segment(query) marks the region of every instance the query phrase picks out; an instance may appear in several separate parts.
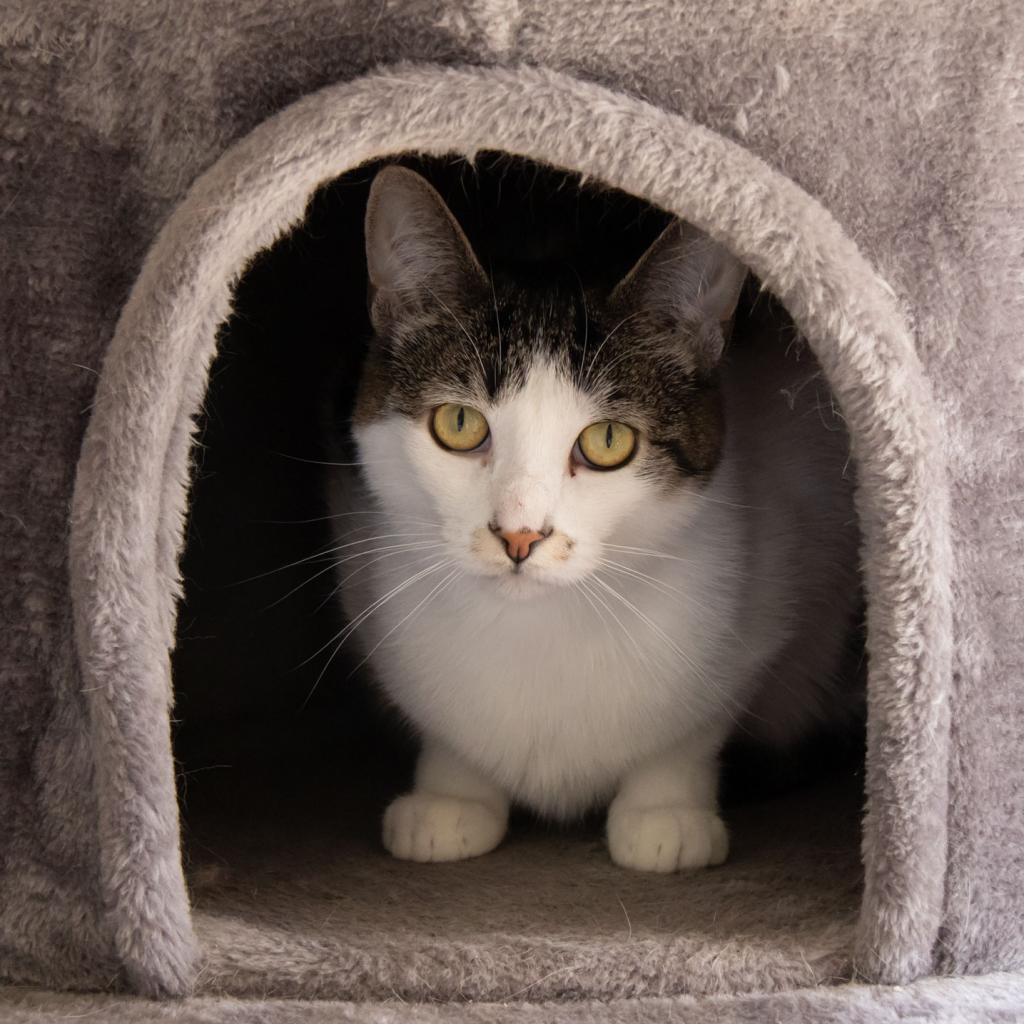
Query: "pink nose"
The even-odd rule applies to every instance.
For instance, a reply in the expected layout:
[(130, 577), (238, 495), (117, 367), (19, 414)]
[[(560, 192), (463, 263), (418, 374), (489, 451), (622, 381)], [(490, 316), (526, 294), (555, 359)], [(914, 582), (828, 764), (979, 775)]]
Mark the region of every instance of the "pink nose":
[(524, 528), (518, 531), (510, 531), (498, 530), (494, 531), (505, 541), (507, 556), (518, 564), (529, 557), (535, 545), (544, 539), (545, 534)]

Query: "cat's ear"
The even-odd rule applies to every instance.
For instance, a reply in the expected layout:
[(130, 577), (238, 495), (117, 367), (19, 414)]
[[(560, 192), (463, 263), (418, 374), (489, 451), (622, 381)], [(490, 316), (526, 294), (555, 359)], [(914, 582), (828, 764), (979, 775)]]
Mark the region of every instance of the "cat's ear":
[(747, 272), (746, 268), (726, 249), (696, 228), (681, 221), (675, 221), (666, 228), (611, 294), (610, 304), (621, 315), (644, 314), (686, 348), (700, 369), (710, 369), (719, 361)]
[(371, 185), (365, 219), (365, 234), (369, 279), (371, 320), (378, 331), (403, 313), (436, 305), (452, 308), (463, 305), (486, 286), (487, 280), (461, 228), (435, 189), (419, 174), (399, 166), (388, 166), (378, 173)]

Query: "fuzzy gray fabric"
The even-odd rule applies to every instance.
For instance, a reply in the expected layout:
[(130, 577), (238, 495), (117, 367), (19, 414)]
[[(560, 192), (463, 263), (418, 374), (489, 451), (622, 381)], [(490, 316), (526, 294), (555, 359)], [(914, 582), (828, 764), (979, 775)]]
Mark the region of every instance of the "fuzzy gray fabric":
[[(21, 0), (0, 13), (0, 234), (5, 272), (0, 299), (0, 615), (0, 973), (11, 980), (70, 988), (125, 984), (144, 994), (182, 994), (194, 986), (201, 955), (183, 878), (169, 730), (170, 668), (192, 429), (233, 282), (253, 255), (298, 221), (314, 186), (371, 158), (412, 150), (438, 154), (500, 149), (581, 172), (669, 209), (727, 243), (784, 302), (817, 353), (848, 421), (858, 466), (870, 663), (863, 900), (845, 952), (868, 979), (901, 983), (926, 974), (1024, 969), (1024, 732), (1020, 440), (1024, 426), (1022, 239), (1024, 94), (1020, 81), (1023, 18), (1016, 0), (965, 6), (955, 0), (759, 4), (715, 13), (705, 3), (433, 0), (232, 4), (115, 0), (101, 5)], [(216, 962), (232, 939), (207, 932), (206, 962)]]
[(1024, 982), (1018, 974), (993, 974), (980, 978), (927, 979), (902, 988), (851, 984), (830, 988), (801, 989), (786, 993), (710, 997), (649, 998), (559, 1003), (502, 1003), (413, 1004), (398, 1000), (364, 1003), (262, 999), (242, 1000), (226, 997), (199, 997), (171, 1003), (105, 995), (65, 995), (21, 989), (0, 989), (0, 1012), (6, 1024), (39, 1024), (56, 1020), (96, 1019), (113, 1024), (158, 1024), (162, 1022), (204, 1024), (362, 1024), (582, 1024), (806, 1024), (902, 1024), (935, 1020), (947, 1024), (1018, 1024), (1024, 1004)]
[(211, 802), (190, 793), (188, 858), (194, 925), (205, 957), (196, 988), (203, 995), (419, 1001), (522, 1001), (775, 991), (841, 983), (852, 977), (851, 952), (862, 888), (857, 846), (860, 801), (857, 784), (816, 786), (785, 797), (760, 800), (731, 809), (732, 852), (728, 868), (661, 878), (621, 870), (610, 863), (599, 826), (563, 831), (514, 822), (510, 836), (493, 855), (461, 863), (420, 867), (382, 857), (379, 833), (382, 800), (337, 804), (339, 788), (263, 796), (265, 816), (254, 813), (255, 801), (239, 803), (225, 769), (222, 798)]

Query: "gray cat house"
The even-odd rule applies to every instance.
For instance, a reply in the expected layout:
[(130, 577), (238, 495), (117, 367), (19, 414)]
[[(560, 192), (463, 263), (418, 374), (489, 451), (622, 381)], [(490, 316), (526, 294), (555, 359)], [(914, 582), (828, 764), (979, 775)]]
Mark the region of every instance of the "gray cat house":
[[(1011, 1019), (1024, 1013), (1024, 665), (1021, 489), (1024, 153), (1020, 13), (1007, 1), (964, 13), (956, 3), (773, 5), (719, 11), (693, 4), (305, 2), (288, 10), (251, 0), (227, 10), (200, 4), (19, 5), (0, 16), (0, 230), (5, 258), (0, 346), (0, 594), (4, 626), (0, 660), (0, 969), (5, 1020), (91, 1012), (112, 1020), (148, 1020), (158, 1006), (131, 996), (188, 997), (160, 1013), (285, 1021), (303, 999), (312, 1015), (363, 1014), (358, 1019), (482, 1019), (891, 1020), (915, 1012), (925, 1019)], [(342, 811), (307, 845), (273, 839), (273, 821), (233, 835), (226, 863), (186, 875), (181, 852), (190, 813), (176, 786), (172, 660), (187, 518), (198, 458), (193, 436), (235, 286), (254, 257), (299, 224), (317, 187), (366, 164), (408, 154), (469, 157), (493, 150), (578, 174), (688, 220), (732, 248), (783, 305), (819, 359), (848, 425), (856, 466), (867, 616), (868, 714), (866, 765), (851, 814), (814, 795), (778, 816), (753, 808), (734, 824), (734, 860), (701, 876), (625, 876), (593, 842), (532, 832), (477, 863), (426, 867), (391, 861), (370, 841), (349, 836)]]

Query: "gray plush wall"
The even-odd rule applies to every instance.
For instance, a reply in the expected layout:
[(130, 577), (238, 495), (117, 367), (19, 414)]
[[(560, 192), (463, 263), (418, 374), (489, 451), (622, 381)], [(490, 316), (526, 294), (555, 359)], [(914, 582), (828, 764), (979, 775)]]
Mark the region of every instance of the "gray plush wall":
[[(898, 292), (938, 403), (952, 496), (952, 559), (955, 568), (951, 735), (944, 703), (918, 738), (921, 762), (884, 731), (872, 733), (874, 784), (884, 787), (890, 764), (927, 762), (927, 750), (952, 738), (944, 925), (936, 955), (945, 970), (983, 970), (1024, 964), (1024, 887), (1018, 850), (1024, 848), (1020, 469), (1014, 459), (1024, 425), (1021, 280), (1021, 18), (1012, 0), (964, 9), (954, 0), (793, 6), (782, 2), (711, 13), (706, 4), (126, 2), (100, 5), (27, 2), (0, 15), (0, 243), (6, 272), (0, 293), (0, 606), (5, 626), (0, 664), (0, 964), (5, 974), (56, 983), (109, 979), (120, 955), (145, 938), (110, 934), (103, 918), (98, 848), (126, 841), (106, 834), (96, 809), (93, 747), (119, 725), (89, 711), (73, 653), (66, 572), (68, 502), (97, 372), (131, 284), (160, 226), (193, 181), (250, 128), (319, 87), (404, 59), (513, 65), (525, 61), (568, 71), (637, 95), (737, 141), (817, 198)], [(175, 825), (167, 795), (134, 808), (137, 821), (165, 833)], [(896, 716), (912, 693), (873, 693), (879, 719)], [(935, 862), (921, 869), (940, 872), (946, 852), (942, 828), (935, 829)], [(884, 816), (869, 820), (867, 843), (894, 827)], [(100, 791), (145, 780), (99, 778)], [(945, 788), (944, 778), (922, 777), (921, 785)]]

